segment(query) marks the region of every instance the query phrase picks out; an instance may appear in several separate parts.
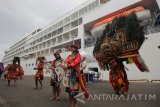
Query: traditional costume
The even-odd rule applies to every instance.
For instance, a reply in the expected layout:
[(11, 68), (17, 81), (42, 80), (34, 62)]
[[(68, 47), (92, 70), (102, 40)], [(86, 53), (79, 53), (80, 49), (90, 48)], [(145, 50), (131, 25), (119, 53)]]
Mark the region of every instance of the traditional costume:
[[(8, 87), (10, 84), (10, 82), (13, 78), (15, 82), (15, 86), (16, 84), (16, 82), (18, 74), (20, 67), (20, 58), (18, 57), (14, 57), (13, 62), (13, 64), (9, 64), (5, 69), (6, 71), (6, 76), (8, 80)], [(15, 63), (18, 62), (18, 64)]]
[(75, 45), (71, 45), (71, 48), (75, 48), (75, 51), (72, 51), (72, 54), (68, 56), (66, 60), (64, 61), (68, 64), (69, 80), (69, 87), (66, 87), (66, 92), (68, 92), (70, 96), (74, 96), (78, 94), (79, 88), (79, 84), (83, 93), (84, 91), (84, 95), (87, 99), (89, 96), (89, 95), (85, 88), (82, 78), (80, 70), (81, 56), (78, 50), (78, 47)]
[[(52, 63), (52, 68), (51, 81), (54, 81), (52, 82), (56, 85), (54, 86), (59, 86), (61, 81), (62, 81), (64, 71), (65, 71), (63, 67), (61, 66), (65, 66), (65, 63), (63, 59), (61, 58), (57, 59), (55, 59)], [(59, 55), (59, 53), (54, 53), (54, 55), (57, 54)]]
[(78, 72), (80, 72), (80, 68), (81, 54), (80, 56), (79, 52), (74, 53), (74, 52), (70, 55), (69, 55), (65, 61), (67, 64), (68, 62), (69, 77), (69, 87), (66, 88), (66, 93), (67, 91), (70, 95), (75, 96), (77, 94), (78, 94), (79, 89), (79, 85)]
[(42, 88), (42, 81), (44, 77), (43, 76), (43, 71), (44, 65), (45, 57), (38, 57), (36, 63), (37, 65), (38, 63), (37, 67), (34, 68), (34, 70), (38, 70), (37, 71), (34, 77), (35, 78), (35, 82), (36, 86), (35, 89), (39, 88), (38, 87), (38, 81), (40, 84)]
[(61, 91), (60, 86), (61, 82), (63, 78), (63, 75), (65, 71), (64, 69), (66, 68), (64, 68), (66, 64), (63, 60), (58, 52), (55, 52), (54, 55), (56, 59), (55, 60), (51, 62), (52, 66), (51, 78), (50, 82), (53, 89), (53, 97), (49, 100), (55, 100), (53, 99), (59, 100), (60, 98), (60, 89)]
[(74, 97), (78, 94), (79, 90), (79, 85), (80, 81), (82, 82), (80, 71), (80, 65), (81, 59), (81, 55), (79, 54), (78, 47), (77, 47), (74, 45), (72, 45), (71, 48), (72, 54), (68, 56), (66, 60), (65, 61), (68, 65), (67, 69), (68, 69), (69, 76), (68, 78), (69, 82), (68, 80), (69, 84), (68, 82), (69, 86), (67, 87), (66, 88), (66, 93), (67, 91), (69, 95), (70, 107), (76, 107), (77, 105), (77, 101)]
[(16, 65), (10, 64), (9, 66), (8, 64), (6, 71), (7, 69), (7, 75), (6, 73), (7, 77), (8, 80), (17, 79), (18, 73), (19, 70), (17, 69), (19, 69), (17, 63)]
[(18, 72), (18, 77), (19, 75), (20, 79), (22, 79), (24, 74), (24, 71), (21, 65)]
[(140, 71), (144, 72), (144, 71), (148, 72), (149, 71), (147, 67), (141, 57), (138, 51), (143, 43), (145, 37), (144, 36), (142, 28), (140, 25), (136, 15), (135, 12), (133, 12), (127, 16), (123, 16), (117, 17), (113, 19), (112, 23), (106, 25), (102, 35), (97, 39), (93, 52), (94, 57), (97, 59), (99, 65), (102, 70), (110, 70), (109, 77), (110, 82), (112, 85), (117, 94), (119, 94), (119, 92), (123, 93), (127, 91), (128, 91), (129, 85), (126, 72), (123, 63), (125, 61), (128, 63), (135, 63), (137, 67), (138, 67)]
[(108, 60), (110, 60), (109, 63), (110, 70), (109, 77), (110, 82), (112, 85), (114, 90), (118, 95), (120, 91), (122, 93), (123, 93), (128, 91), (129, 85), (128, 79), (126, 73), (126, 71), (125, 71), (123, 63), (117, 58), (115, 57), (117, 56), (113, 56)]
[(34, 69), (38, 71), (36, 73), (34, 77), (36, 79), (44, 80), (43, 79), (43, 73), (44, 63), (40, 62), (37, 67), (37, 68)]

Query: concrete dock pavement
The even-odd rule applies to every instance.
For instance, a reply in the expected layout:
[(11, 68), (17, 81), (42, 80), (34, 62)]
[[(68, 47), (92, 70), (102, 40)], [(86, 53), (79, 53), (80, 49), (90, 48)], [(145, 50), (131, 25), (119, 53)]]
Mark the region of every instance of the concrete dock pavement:
[[(85, 99), (81, 95), (77, 97), (79, 107), (129, 107), (159, 107), (160, 103), (160, 83), (130, 83), (130, 87), (129, 91), (122, 96), (118, 96), (118, 97), (115, 95), (111, 86), (108, 82), (100, 82), (96, 83), (91, 83), (87, 84), (87, 89), (90, 93), (90, 95), (89, 99)], [(7, 87), (7, 81), (2, 78), (0, 80), (0, 107), (58, 107), (69, 107), (69, 102), (67, 92), (66, 94), (65, 89), (61, 84), (61, 100), (59, 101), (50, 101), (49, 98), (51, 97), (52, 93), (51, 88), (48, 77), (45, 77), (43, 83), (43, 88), (41, 89), (34, 89), (34, 77), (32, 76), (25, 76), (23, 80), (19, 80), (17, 81), (17, 85), (15, 88), (12, 84), (13, 82), (12, 80), (11, 86)]]

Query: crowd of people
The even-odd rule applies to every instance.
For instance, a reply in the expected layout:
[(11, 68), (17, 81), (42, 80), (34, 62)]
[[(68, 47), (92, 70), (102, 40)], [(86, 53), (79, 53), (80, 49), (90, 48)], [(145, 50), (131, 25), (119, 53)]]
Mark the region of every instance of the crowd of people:
[[(54, 52), (54, 54), (55, 60), (51, 61), (46, 61), (45, 57), (38, 57), (36, 61), (36, 67), (33, 69), (37, 71), (36, 72), (34, 76), (35, 82), (35, 89), (42, 88), (43, 84), (44, 74), (44, 68), (46, 65), (46, 63), (49, 63), (49, 70), (51, 75), (50, 78), (50, 84), (52, 88), (52, 97), (48, 100), (55, 101), (59, 101), (61, 98), (60, 94), (61, 92), (61, 84), (65, 85), (65, 90), (68, 95), (68, 96), (70, 107), (77, 107), (77, 101), (74, 97), (79, 94), (80, 87), (83, 93), (84, 91), (84, 96), (88, 99), (89, 95), (85, 88), (86, 86), (86, 75), (85, 75), (87, 63), (85, 62), (86, 58), (80, 55), (78, 48), (75, 44), (70, 46), (71, 55), (69, 55), (66, 59), (62, 59), (62, 58), (58, 52)], [(125, 72), (124, 68), (120, 65), (124, 65), (118, 61), (111, 58), (110, 59), (110, 83), (112, 84), (113, 88), (117, 95), (120, 92), (124, 93), (124, 92), (128, 91), (129, 85), (126, 73)], [(14, 80), (14, 86), (16, 86), (16, 82), (18, 78), (23, 79), (24, 72), (22, 67), (20, 64), (20, 58), (18, 57), (14, 57), (13, 62), (13, 63), (8, 65), (5, 69), (6, 73), (5, 71), (4, 77), (8, 80), (8, 86), (10, 86), (11, 79), (12, 80)]]
[[(43, 71), (45, 63), (50, 63), (51, 66), (49, 67), (51, 76), (50, 79), (50, 84), (52, 88), (52, 97), (49, 99), (52, 101), (59, 101), (60, 99), (61, 87), (60, 87), (62, 82), (65, 87), (66, 87), (65, 90), (68, 94), (69, 97), (70, 107), (77, 107), (77, 101), (74, 97), (78, 94), (80, 86), (86, 86), (86, 83), (83, 71), (85, 68), (85, 65), (83, 65), (84, 68), (81, 68), (82, 64), (82, 63), (85, 59), (80, 54), (78, 50), (78, 47), (74, 45), (71, 45), (70, 47), (71, 55), (68, 56), (65, 60), (61, 58), (60, 54), (57, 52), (54, 53), (55, 60), (47, 62), (44, 57), (39, 57), (36, 62), (38, 66), (33, 69), (37, 70), (37, 71), (34, 77), (35, 79), (35, 89), (39, 88), (38, 87), (38, 83), (40, 84), (40, 88), (42, 87), (43, 75), (44, 72)], [(85, 92), (86, 97), (88, 97), (88, 94), (84, 87), (82, 87), (82, 91), (86, 91)], [(78, 74), (78, 73), (81, 73), (79, 77)], [(83, 82), (79, 80), (81, 80), (82, 78)]]

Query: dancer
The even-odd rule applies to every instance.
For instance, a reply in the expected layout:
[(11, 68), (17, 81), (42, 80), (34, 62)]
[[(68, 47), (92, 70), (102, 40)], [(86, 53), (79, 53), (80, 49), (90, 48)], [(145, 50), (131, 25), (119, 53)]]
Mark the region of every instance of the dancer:
[[(9, 64), (6, 68), (6, 73), (7, 71), (6, 76), (8, 80), (8, 86), (10, 86), (10, 81), (13, 80), (14, 80), (14, 86), (16, 86), (16, 82), (17, 78), (20, 65), (20, 58), (18, 57), (14, 57), (13, 62), (13, 64)], [(18, 64), (17, 65), (17, 63), (18, 63)]]
[(60, 101), (60, 94), (61, 88), (60, 87), (63, 76), (63, 74), (65, 70), (64, 71), (65, 65), (65, 64), (64, 60), (63, 60), (58, 52), (56, 52), (54, 53), (55, 59), (55, 60), (51, 62), (52, 66), (51, 80), (50, 80), (53, 91), (53, 96), (49, 99), (53, 101), (54, 100), (58, 101), (59, 99)]
[(132, 63), (134, 63), (141, 72), (149, 72), (148, 68), (141, 57), (138, 51), (142, 45), (144, 41), (145, 38), (142, 27), (141, 27), (139, 22), (141, 22), (136, 15), (135, 12), (133, 12), (125, 16), (122, 16), (114, 18), (112, 22), (106, 25), (102, 35), (97, 39), (93, 52), (94, 57), (95, 57), (98, 62), (99, 65), (102, 70), (110, 70), (109, 77), (110, 83), (111, 83), (116, 94), (127, 92), (129, 88), (129, 84), (126, 71), (125, 70), (126, 67), (123, 64), (123, 62), (126, 62), (127, 64)]
[(81, 55), (79, 54), (78, 47), (74, 45), (73, 46), (72, 44), (71, 49), (72, 54), (67, 57), (66, 62), (67, 64), (68, 62), (69, 77), (69, 87), (66, 87), (66, 93), (67, 91), (69, 95), (70, 107), (77, 107), (77, 100), (73, 97), (76, 96), (78, 93), (79, 89), (79, 85), (78, 72), (80, 72), (80, 67)]
[(17, 80), (18, 78), (19, 77), (22, 81), (24, 73), (22, 66), (20, 66), (19, 69)]
[(109, 55), (112, 57), (108, 57), (109, 66), (110, 66), (109, 78), (110, 82), (112, 85), (115, 92), (115, 94), (119, 95), (120, 93), (124, 94), (123, 93), (128, 91), (129, 85), (129, 84), (126, 73), (124, 66), (121, 60), (117, 58), (113, 53), (112, 55)]
[(35, 89), (38, 89), (38, 82), (40, 84), (40, 88), (42, 88), (43, 82), (42, 84), (43, 78), (43, 71), (44, 65), (45, 57), (38, 57), (36, 61), (37, 68), (36, 66), (34, 69), (34, 70), (38, 70), (37, 71), (34, 77), (35, 79), (35, 85), (36, 85)]

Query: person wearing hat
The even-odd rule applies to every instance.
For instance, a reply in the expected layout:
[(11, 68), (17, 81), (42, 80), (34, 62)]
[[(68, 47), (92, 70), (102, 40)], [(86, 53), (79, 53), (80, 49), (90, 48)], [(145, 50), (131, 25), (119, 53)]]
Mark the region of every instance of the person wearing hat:
[(78, 50), (78, 47), (76, 45), (72, 45), (71, 44), (70, 49), (72, 53), (73, 54), (69, 55), (65, 61), (68, 65), (67, 70), (68, 68), (69, 74), (69, 87), (66, 87), (66, 93), (67, 91), (69, 95), (70, 107), (77, 107), (77, 100), (73, 97), (76, 96), (78, 94), (79, 88), (79, 82), (78, 78), (77, 74), (78, 76), (77, 72), (81, 70), (80, 69), (81, 56)]
[(44, 63), (45, 57), (38, 57), (36, 61), (37, 68), (36, 66), (34, 69), (34, 70), (38, 70), (37, 71), (34, 77), (35, 79), (35, 85), (36, 85), (35, 89), (38, 89), (38, 82), (40, 84), (40, 88), (42, 88), (43, 82), (42, 84), (43, 79), (43, 75)]
[(60, 85), (62, 80), (63, 74), (64, 70), (65, 71), (63, 66), (65, 66), (64, 60), (63, 60), (58, 52), (55, 52), (54, 54), (55, 60), (53, 61), (51, 61), (52, 66), (51, 70), (52, 70), (51, 74), (51, 78), (50, 82), (53, 90), (53, 96), (49, 99), (53, 101), (54, 100), (58, 101), (59, 99), (60, 101), (60, 89), (61, 91)]

